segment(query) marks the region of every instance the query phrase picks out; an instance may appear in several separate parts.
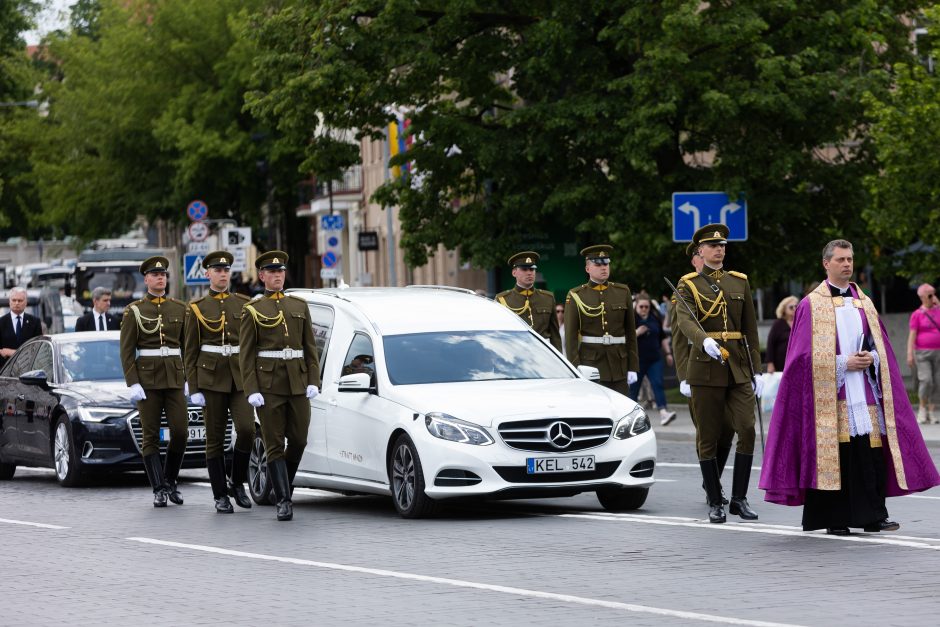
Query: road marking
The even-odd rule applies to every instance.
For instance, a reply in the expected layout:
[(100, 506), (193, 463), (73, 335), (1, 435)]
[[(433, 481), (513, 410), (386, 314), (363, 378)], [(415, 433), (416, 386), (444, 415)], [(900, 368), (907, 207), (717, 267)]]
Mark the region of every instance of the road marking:
[(910, 495), (902, 495), (907, 498), (923, 499), (936, 500), (940, 500), (940, 497), (936, 496), (917, 495), (913, 494), (908, 494)]
[[(337, 498), (343, 496), (343, 495), (336, 493), (317, 489), (298, 487), (294, 487), (294, 494), (297, 494), (322, 498)], [(194, 482), (179, 483), (180, 487), (191, 486), (211, 488), (211, 483), (200, 481), (192, 481)]]
[(142, 537), (128, 537), (130, 541), (251, 559), (269, 561), (377, 576), (495, 592), (520, 596), (546, 599), (563, 602), (625, 611), (709, 622), (760, 627), (797, 627), (790, 624), (752, 620), (633, 604), (506, 586), (381, 569), (247, 552), (202, 545), (189, 544)]
[(577, 518), (611, 522), (653, 524), (667, 526), (676, 526), (734, 532), (756, 533), (817, 539), (878, 544), (933, 550), (940, 550), (940, 544), (934, 545), (929, 542), (940, 543), (940, 539), (905, 536), (858, 535), (838, 536), (817, 532), (805, 532), (799, 527), (758, 523), (744, 523), (732, 522), (721, 524), (713, 524), (704, 520), (673, 517), (659, 517), (623, 514), (556, 514), (563, 518)]
[(28, 526), (51, 529), (57, 529), (61, 530), (65, 529), (69, 529), (69, 527), (26, 521), (7, 519), (0, 518), (0, 523), (14, 524)]
[[(661, 462), (656, 464), (657, 467), (678, 468), (691, 468), (700, 469), (700, 464), (696, 463), (665, 462)], [(752, 471), (761, 472), (761, 467), (759, 466), (752, 466)]]

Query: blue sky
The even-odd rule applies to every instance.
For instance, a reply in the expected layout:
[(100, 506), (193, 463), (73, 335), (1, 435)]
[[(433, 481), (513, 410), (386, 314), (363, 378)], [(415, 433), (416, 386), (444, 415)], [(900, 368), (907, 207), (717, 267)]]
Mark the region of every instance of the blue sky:
[(44, 0), (44, 8), (37, 17), (37, 30), (26, 32), (24, 35), (28, 45), (36, 45), (44, 34), (58, 28), (65, 28), (68, 23), (68, 8), (75, 0)]

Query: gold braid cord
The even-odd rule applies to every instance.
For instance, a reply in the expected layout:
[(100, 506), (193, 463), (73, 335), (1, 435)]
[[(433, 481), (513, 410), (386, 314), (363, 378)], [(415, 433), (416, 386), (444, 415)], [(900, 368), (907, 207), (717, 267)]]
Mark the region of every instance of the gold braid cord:
[(601, 302), (598, 306), (587, 306), (574, 291), (570, 291), (570, 295), (578, 307), (580, 314), (590, 318), (601, 317), (602, 326), (606, 328), (606, 323), (605, 319), (606, 313), (605, 303)]
[[(196, 303), (192, 303), (191, 308), (202, 326), (203, 326), (210, 332), (220, 333), (223, 331), (225, 322), (225, 310), (222, 311), (220, 318), (216, 319), (207, 319), (198, 307)], [(209, 326), (217, 323), (217, 327)]]
[(521, 317), (528, 311), (528, 319), (531, 327), (534, 325), (534, 321), (529, 299), (527, 297), (525, 303), (522, 307), (518, 308), (511, 307), (507, 302), (504, 297), (500, 296), (498, 299), (499, 303), (514, 313)]
[[(727, 331), (727, 303), (724, 297), (723, 291), (719, 292), (715, 299), (711, 299), (700, 293), (691, 281), (684, 281), (692, 293), (697, 306), (698, 310), (702, 315), (699, 321), (702, 322), (710, 318), (721, 315), (725, 324), (725, 328)], [(710, 305), (707, 309), (703, 301)]]
[(285, 333), (285, 337), (289, 336), (286, 320), (283, 311), (280, 311), (276, 317), (268, 317), (260, 313), (251, 304), (246, 304), (245, 307), (249, 312), (258, 326), (265, 328), (274, 328), (281, 324), (283, 325)]
[[(136, 305), (131, 305), (130, 307), (135, 317), (136, 323), (140, 331), (145, 334), (151, 335), (162, 329), (162, 314), (160, 314), (155, 318), (146, 317), (141, 313)], [(144, 322), (150, 322), (154, 323), (154, 327), (149, 329), (145, 326)]]

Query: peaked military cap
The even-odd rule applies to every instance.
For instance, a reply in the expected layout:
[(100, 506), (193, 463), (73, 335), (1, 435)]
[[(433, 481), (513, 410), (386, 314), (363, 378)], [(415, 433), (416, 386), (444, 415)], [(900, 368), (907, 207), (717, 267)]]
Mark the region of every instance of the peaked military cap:
[(203, 268), (208, 269), (213, 267), (230, 268), (233, 261), (233, 255), (227, 251), (214, 251), (207, 254), (203, 259), (202, 264)]
[(262, 270), (278, 270), (287, 268), (288, 255), (284, 251), (274, 250), (265, 253), (257, 257), (255, 264), (256, 268)]
[(139, 269), (142, 274), (146, 274), (152, 272), (157, 272), (168, 273), (169, 267), (169, 262), (167, 258), (162, 256), (152, 256), (143, 261), (140, 266)]
[(708, 224), (698, 229), (693, 236), (693, 243), (698, 244), (710, 243), (715, 244), (726, 244), (729, 231), (728, 226), (718, 223), (716, 224)]
[(580, 254), (585, 257), (587, 261), (591, 261), (597, 263), (610, 263), (610, 253), (612, 249), (612, 246), (608, 244), (600, 244), (586, 247), (580, 251)]
[(509, 266), (515, 267), (530, 268), (535, 269), (540, 258), (539, 254), (532, 251), (524, 251), (515, 254), (508, 259)]
[(695, 255), (698, 249), (699, 244), (698, 244), (693, 241), (688, 244), (685, 250), (687, 255), (691, 258)]

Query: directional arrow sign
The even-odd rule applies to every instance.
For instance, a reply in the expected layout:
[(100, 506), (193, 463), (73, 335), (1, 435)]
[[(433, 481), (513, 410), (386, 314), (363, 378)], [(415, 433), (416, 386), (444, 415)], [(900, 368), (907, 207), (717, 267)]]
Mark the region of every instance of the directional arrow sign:
[(725, 224), (729, 229), (728, 241), (746, 241), (748, 236), (747, 221), (747, 202), (742, 198), (731, 200), (724, 192), (677, 192), (672, 195), (673, 217), (673, 240), (677, 242), (690, 242), (694, 234), (700, 227), (708, 224), (719, 223)]

